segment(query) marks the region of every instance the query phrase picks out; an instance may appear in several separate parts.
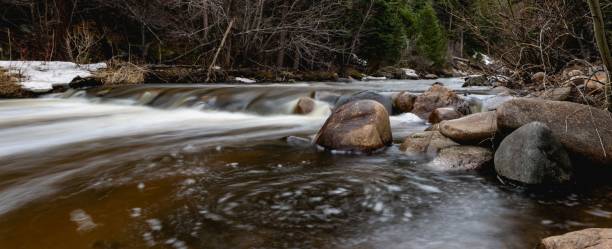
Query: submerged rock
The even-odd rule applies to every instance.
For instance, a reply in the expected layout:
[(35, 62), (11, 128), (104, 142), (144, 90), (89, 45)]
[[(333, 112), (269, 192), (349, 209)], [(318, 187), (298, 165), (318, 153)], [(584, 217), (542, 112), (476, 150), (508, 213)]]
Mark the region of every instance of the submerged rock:
[(567, 233), (563, 235), (554, 236), (543, 239), (537, 247), (537, 249), (608, 249), (612, 248), (612, 229), (608, 228), (591, 228), (578, 231)]
[(410, 112), (413, 110), (415, 99), (416, 101), (416, 95), (411, 94), (403, 91), (394, 96), (393, 101), (393, 107), (394, 113), (400, 114)]
[(441, 85), (435, 84), (427, 91), (416, 98), (412, 112), (418, 116), (423, 119), (428, 119), (429, 115), (431, 115), (431, 112), (438, 108), (445, 107), (453, 107), (458, 108), (465, 105), (464, 100), (459, 97), (459, 96), (449, 89)]
[(376, 92), (372, 91), (364, 91), (352, 95), (346, 96), (341, 96), (335, 104), (335, 108), (339, 108), (339, 107), (351, 102), (359, 100), (372, 100), (378, 102), (383, 105), (388, 114), (391, 114), (393, 110), (393, 106), (392, 102), (393, 102), (390, 96), (382, 95)]
[(315, 108), (316, 104), (314, 100), (312, 98), (306, 97), (301, 97), (298, 101), (295, 108), (293, 112), (296, 114), (308, 114), (312, 112)]
[(473, 114), (457, 119), (440, 122), (439, 129), (442, 134), (462, 144), (479, 144), (485, 141), (492, 139), (497, 131), (497, 117), (495, 112), (491, 111), (487, 112)]
[(572, 154), (588, 160), (594, 163), (603, 165), (612, 166), (612, 130), (610, 127), (612, 120), (612, 114), (607, 111), (579, 104), (569, 102), (551, 101), (536, 99), (520, 98), (507, 102), (498, 108), (497, 113), (497, 124), (499, 129), (505, 132), (511, 131), (529, 123), (536, 121), (541, 122), (550, 128), (554, 137)]
[(400, 150), (407, 154), (411, 156), (424, 156), (428, 155), (431, 156), (437, 154), (441, 149), (453, 146), (457, 146), (459, 144), (448, 138), (443, 135), (437, 131), (427, 131), (421, 132), (414, 133), (408, 136), (405, 140), (400, 147)]
[(438, 154), (428, 165), (433, 168), (445, 171), (454, 171), (477, 170), (482, 169), (488, 165), (490, 165), (493, 159), (493, 152), (491, 149), (474, 146), (452, 146), (440, 150)]
[(327, 149), (353, 151), (370, 152), (392, 144), (392, 137), (389, 116), (383, 105), (373, 100), (360, 100), (345, 104), (337, 108), (327, 120), (316, 136), (315, 143)]
[(499, 175), (512, 180), (527, 184), (558, 184), (568, 182), (572, 178), (573, 172), (570, 159), (567, 153), (563, 147), (555, 138), (552, 132), (545, 124), (538, 122), (533, 122), (519, 128), (503, 140), (495, 154), (495, 169)]
[(451, 120), (459, 118), (463, 116), (463, 114), (458, 111), (454, 108), (450, 107), (445, 107), (443, 108), (438, 108), (433, 111), (430, 115), (428, 119), (428, 121), (432, 124), (436, 124), (441, 122), (445, 120)]

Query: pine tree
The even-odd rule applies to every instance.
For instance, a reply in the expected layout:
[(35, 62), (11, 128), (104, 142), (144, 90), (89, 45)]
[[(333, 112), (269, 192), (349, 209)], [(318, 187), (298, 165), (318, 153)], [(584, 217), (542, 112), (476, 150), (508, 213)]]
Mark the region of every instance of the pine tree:
[(417, 27), (418, 33), (416, 37), (416, 44), (418, 53), (432, 61), (434, 66), (442, 66), (446, 63), (447, 41), (444, 29), (441, 26), (436, 15), (436, 13), (432, 6), (431, 2), (427, 2), (418, 13)]
[[(390, 65), (395, 63), (401, 58), (401, 50), (405, 47), (406, 33), (404, 22), (405, 20), (401, 15), (399, 10), (401, 9), (403, 2), (392, 0), (374, 0), (373, 7), (373, 11), (367, 22), (361, 35), (359, 50), (359, 55), (368, 61), (370, 69), (374, 70), (384, 65)], [(369, 1), (363, 1), (362, 5), (368, 5)]]

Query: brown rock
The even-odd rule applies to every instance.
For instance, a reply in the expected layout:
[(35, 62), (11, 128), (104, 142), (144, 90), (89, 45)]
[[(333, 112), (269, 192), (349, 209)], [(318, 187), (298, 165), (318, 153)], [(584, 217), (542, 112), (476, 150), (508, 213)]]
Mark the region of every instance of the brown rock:
[(444, 136), (437, 131), (427, 131), (421, 132), (414, 133), (408, 136), (405, 140), (400, 147), (400, 150), (404, 152), (409, 155), (415, 156), (416, 155), (428, 155), (432, 156), (438, 153), (441, 149), (453, 146), (460, 145), (452, 140)]
[(398, 114), (410, 112), (413, 110), (415, 99), (416, 101), (416, 96), (407, 92), (399, 92), (401, 93), (397, 94), (393, 100), (393, 108), (394, 112)]
[(556, 139), (561, 142), (571, 155), (576, 155), (589, 160), (597, 164), (612, 166), (612, 116), (610, 112), (584, 105), (569, 102), (551, 101), (536, 99), (519, 98), (505, 103), (497, 109), (497, 124), (499, 129), (505, 132), (511, 131), (529, 123), (536, 121), (541, 122), (548, 126), (552, 131)]
[(294, 111), (295, 114), (308, 114), (312, 112), (315, 108), (316, 104), (315, 102), (312, 98), (306, 97), (301, 97), (298, 101)]
[(462, 99), (456, 94), (454, 92), (443, 86), (435, 84), (427, 91), (416, 98), (412, 112), (418, 116), (423, 119), (427, 119), (433, 110), (443, 107), (453, 107), (457, 108), (462, 106), (465, 104), (463, 99)]
[(572, 89), (571, 87), (562, 87), (558, 88), (555, 88), (544, 91), (539, 97), (543, 99), (549, 100), (560, 101), (564, 101), (568, 99), (571, 93)]
[(337, 108), (327, 120), (316, 136), (315, 140), (317, 144), (327, 149), (368, 152), (385, 147), (392, 143), (392, 139), (389, 116), (384, 106), (376, 101), (370, 100), (360, 100), (351, 102)]
[(604, 87), (604, 83), (605, 85), (608, 81), (606, 73), (602, 71), (598, 71), (586, 81), (586, 87), (588, 90), (595, 91), (603, 91)]
[(493, 159), (493, 152), (491, 149), (474, 146), (452, 146), (440, 150), (439, 154), (427, 165), (438, 170), (449, 171), (455, 171), (478, 170), (482, 169), (487, 166), (490, 165)]
[(534, 74), (533, 74), (531, 78), (531, 81), (534, 83), (540, 84), (543, 83), (546, 77), (546, 74), (543, 72), (538, 72)]
[(454, 120), (444, 121), (440, 123), (440, 133), (462, 144), (477, 144), (490, 139), (493, 138), (497, 130), (497, 117), (495, 111), (489, 111), (470, 115)]
[(578, 231), (567, 233), (563, 235), (550, 237), (543, 239), (537, 247), (537, 249), (612, 249), (612, 229), (608, 228), (591, 228)]
[(423, 77), (426, 79), (438, 79), (438, 76), (434, 74), (427, 74)]
[(431, 113), (428, 119), (428, 121), (432, 124), (440, 123), (441, 122), (445, 120), (451, 120), (459, 118), (463, 116), (464, 115), (451, 107), (446, 107), (442, 108), (438, 108)]

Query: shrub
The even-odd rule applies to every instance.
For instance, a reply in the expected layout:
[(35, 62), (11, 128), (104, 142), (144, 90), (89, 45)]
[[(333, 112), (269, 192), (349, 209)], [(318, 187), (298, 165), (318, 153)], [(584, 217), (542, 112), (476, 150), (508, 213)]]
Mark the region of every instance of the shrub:
[(144, 83), (145, 75), (148, 70), (145, 68), (141, 67), (129, 62), (119, 62), (111, 61), (108, 68), (103, 70), (97, 71), (94, 76), (98, 78), (106, 85), (127, 85), (140, 84)]

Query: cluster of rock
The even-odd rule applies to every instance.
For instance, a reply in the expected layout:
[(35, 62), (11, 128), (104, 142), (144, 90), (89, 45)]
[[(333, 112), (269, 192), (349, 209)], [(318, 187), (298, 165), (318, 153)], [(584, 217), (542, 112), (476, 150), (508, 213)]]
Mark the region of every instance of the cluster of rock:
[(331, 116), (316, 136), (315, 143), (327, 149), (367, 152), (373, 152), (392, 144), (389, 115), (410, 112), (431, 123), (432, 127), (427, 131), (410, 134), (399, 148), (409, 156), (429, 158), (431, 168), (443, 170), (474, 170), (492, 166), (501, 178), (528, 185), (561, 184), (572, 181), (576, 170), (572, 163), (578, 161), (598, 165), (612, 165), (612, 131), (609, 127), (612, 116), (606, 111), (575, 103), (549, 100), (538, 98), (522, 98), (514, 97), (507, 91), (502, 91), (477, 112), (478, 108), (472, 108), (469, 99), (461, 97), (439, 84), (434, 84), (429, 90), (418, 96), (405, 92), (397, 93), (389, 96), (369, 91), (342, 97), (338, 101)]

